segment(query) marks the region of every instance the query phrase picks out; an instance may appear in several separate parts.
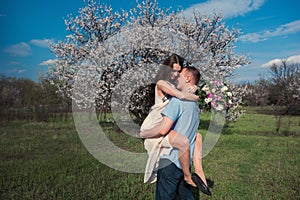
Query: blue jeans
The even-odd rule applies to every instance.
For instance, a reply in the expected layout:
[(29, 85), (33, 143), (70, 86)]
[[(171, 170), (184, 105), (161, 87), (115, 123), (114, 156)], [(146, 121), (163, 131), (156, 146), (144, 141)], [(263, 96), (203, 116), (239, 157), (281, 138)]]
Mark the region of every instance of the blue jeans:
[(161, 159), (159, 165), (160, 167), (165, 166), (165, 167), (159, 169), (157, 174), (156, 193), (156, 200), (172, 200), (175, 198), (175, 194), (177, 194), (178, 198), (181, 200), (194, 200), (193, 194), (192, 194), (190, 186), (186, 185), (183, 180), (183, 174), (182, 170), (178, 168), (175, 164), (170, 161), (166, 159)]

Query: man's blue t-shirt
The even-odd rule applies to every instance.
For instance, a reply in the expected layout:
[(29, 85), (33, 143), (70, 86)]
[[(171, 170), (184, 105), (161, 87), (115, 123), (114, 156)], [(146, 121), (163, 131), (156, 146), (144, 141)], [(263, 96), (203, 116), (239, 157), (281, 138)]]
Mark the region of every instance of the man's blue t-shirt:
[[(162, 115), (167, 117), (173, 121), (174, 123), (172, 129), (181, 134), (187, 137), (190, 143), (190, 159), (192, 164), (192, 162), (193, 154), (196, 136), (200, 120), (200, 110), (196, 102), (192, 101), (179, 100), (178, 98), (174, 97), (172, 97), (170, 101), (163, 111), (162, 110)], [(178, 156), (178, 149), (173, 148), (170, 153), (170, 155), (162, 155), (161, 158), (166, 158), (172, 161), (177, 167), (181, 168), (180, 161), (179, 163)]]

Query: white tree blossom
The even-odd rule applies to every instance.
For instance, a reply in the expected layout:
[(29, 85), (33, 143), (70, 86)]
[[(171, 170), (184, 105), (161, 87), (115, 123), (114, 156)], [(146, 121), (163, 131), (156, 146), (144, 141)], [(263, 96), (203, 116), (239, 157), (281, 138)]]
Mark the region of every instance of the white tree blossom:
[[(151, 106), (149, 88), (158, 69), (160, 62), (172, 53), (176, 53), (186, 59), (186, 64), (194, 66), (200, 71), (204, 82), (215, 80), (225, 80), (232, 76), (233, 71), (239, 66), (248, 64), (248, 60), (245, 56), (235, 54), (234, 46), (239, 34), (239, 30), (235, 29), (230, 30), (223, 21), (222, 16), (214, 13), (207, 15), (195, 12), (192, 18), (183, 16), (181, 12), (173, 12), (159, 7), (156, 1), (147, 0), (140, 3), (128, 13), (124, 11), (119, 12), (113, 12), (111, 7), (97, 4), (94, 0), (87, 0), (85, 7), (79, 10), (79, 15), (74, 18), (71, 14), (65, 23), (71, 34), (67, 36), (65, 41), (61, 41), (56, 44), (52, 44), (52, 51), (57, 57), (57, 61), (50, 69), (51, 74), (61, 81), (58, 85), (59, 91), (74, 99), (79, 106), (94, 106), (100, 110), (110, 110), (112, 106), (116, 109), (126, 110), (134, 114), (139, 121), (143, 120)], [(227, 83), (234, 100), (229, 113), (234, 113), (240, 102), (244, 90), (235, 86), (231, 86)]]

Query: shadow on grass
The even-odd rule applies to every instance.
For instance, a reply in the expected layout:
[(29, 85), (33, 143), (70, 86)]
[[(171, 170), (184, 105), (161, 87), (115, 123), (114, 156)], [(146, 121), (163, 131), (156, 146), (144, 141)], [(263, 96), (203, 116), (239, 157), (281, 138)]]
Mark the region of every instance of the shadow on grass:
[(233, 126), (231, 124), (227, 123), (225, 123), (223, 127), (222, 134), (226, 135), (230, 135), (234, 133), (234, 131), (232, 129)]
[(206, 178), (207, 183), (209, 188), (213, 188), (214, 184), (214, 181), (210, 179)]
[(210, 120), (203, 119), (203, 121), (201, 118), (199, 128), (206, 130), (208, 130), (208, 128), (210, 124)]

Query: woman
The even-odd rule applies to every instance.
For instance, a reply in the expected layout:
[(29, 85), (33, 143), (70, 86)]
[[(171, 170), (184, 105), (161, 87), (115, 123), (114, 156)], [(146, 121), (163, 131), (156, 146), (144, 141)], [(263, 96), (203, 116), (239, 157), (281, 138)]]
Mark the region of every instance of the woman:
[[(169, 153), (171, 147), (177, 148), (179, 151), (179, 159), (184, 175), (184, 179), (186, 183), (194, 187), (198, 187), (203, 193), (210, 195), (210, 192), (208, 188), (202, 167), (202, 157), (201, 153), (202, 147), (202, 138), (201, 134), (197, 134), (194, 155), (194, 163), (195, 173), (191, 177), (190, 168), (190, 153), (189, 142), (187, 138), (181, 134), (171, 131), (165, 138), (145, 139), (145, 147), (149, 154), (149, 158), (147, 162), (144, 182), (155, 182), (155, 174), (152, 173), (153, 169), (157, 166), (158, 156), (162, 153)], [(199, 97), (193, 94), (197, 89), (197, 85), (189, 89), (189, 91), (179, 91), (174, 86), (174, 82), (178, 74), (182, 69), (184, 59), (176, 54), (173, 54), (162, 63), (163, 65), (157, 75), (156, 80), (157, 81), (155, 89), (155, 103), (147, 117), (142, 124), (140, 136), (143, 138), (153, 137), (156, 133), (150, 134), (143, 131), (153, 127), (162, 120), (161, 112), (169, 101), (167, 96), (174, 96), (178, 98), (194, 101), (197, 101)], [(156, 148), (155, 144), (160, 144), (160, 148)]]

